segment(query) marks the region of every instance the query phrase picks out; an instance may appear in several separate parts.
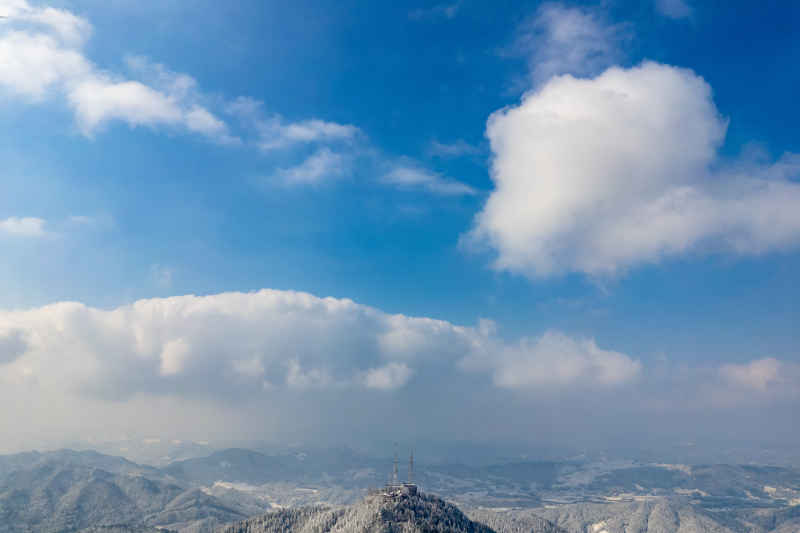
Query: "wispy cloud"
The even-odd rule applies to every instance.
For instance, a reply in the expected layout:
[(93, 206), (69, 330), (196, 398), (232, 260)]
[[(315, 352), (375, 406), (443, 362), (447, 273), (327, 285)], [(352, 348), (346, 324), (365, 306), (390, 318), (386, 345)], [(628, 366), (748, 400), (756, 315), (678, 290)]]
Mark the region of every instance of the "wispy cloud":
[(310, 142), (323, 140), (342, 139), (351, 139), (357, 135), (359, 131), (355, 126), (324, 121), (317, 119), (312, 119), (291, 124), (286, 125), (281, 128), (281, 136), (289, 141), (298, 142)]
[(68, 221), (74, 224), (83, 225), (91, 225), (96, 222), (95, 218), (90, 216), (84, 215), (72, 215), (68, 217)]
[[(293, 185), (312, 185), (346, 174), (357, 159), (380, 175), (389, 158), (370, 145), (369, 139), (357, 126), (313, 117), (290, 121), (277, 113), (267, 113), (261, 101), (246, 97), (239, 97), (224, 104), (204, 94), (196, 80), (187, 74), (174, 71), (145, 57), (132, 55), (125, 57), (126, 72), (117, 73), (99, 69), (85, 54), (84, 45), (93, 32), (90, 22), (68, 11), (34, 6), (23, 0), (10, 4), (7, 15), (0, 23), (0, 85), (33, 104), (59, 96), (72, 108), (79, 130), (90, 138), (109, 124), (120, 122), (132, 127), (166, 128), (198, 134), (221, 144), (247, 144), (266, 154), (280, 151), (283, 160), (303, 154), (304, 158), (293, 165), (280, 167), (272, 173), (283, 183)], [(410, 163), (383, 173), (382, 183), (401, 188), (417, 188), (434, 194), (455, 196), (476, 193), (472, 187), (449, 179)], [(436, 143), (433, 148), (441, 157), (453, 157), (471, 152), (471, 147), (458, 141), (451, 145)], [(430, 14), (451, 17), (457, 13), (461, 2), (431, 7)], [(22, 222), (11, 220), (7, 225), (10, 231), (36, 233), (35, 222), (27, 220)], [(211, 110), (215, 101), (221, 113)]]
[(720, 369), (720, 375), (725, 381), (733, 386), (763, 392), (775, 391), (788, 386), (800, 392), (800, 365), (781, 361), (774, 358), (762, 358), (743, 364), (725, 364)]
[(528, 57), (530, 76), (535, 84), (540, 84), (557, 75), (570, 74), (577, 76), (594, 75), (618, 61), (623, 56), (621, 46), (628, 38), (626, 25), (610, 23), (601, 12), (585, 8), (567, 7), (554, 3), (546, 3), (539, 8), (536, 13), (518, 28), (516, 38), (511, 46), (504, 51), (508, 54)]
[(293, 123), (284, 123), (279, 119), (261, 123), (259, 128), (261, 136), (258, 145), (263, 150), (270, 150), (284, 147), (294, 144), (353, 140), (359, 133), (359, 129), (352, 125), (325, 121), (318, 119), (311, 119)]
[(686, 0), (654, 0), (656, 9), (660, 13), (665, 16), (674, 19), (690, 18), (693, 13), (693, 9)]
[(409, 14), (409, 18), (412, 20), (421, 20), (442, 18), (447, 19), (452, 19), (457, 16), (463, 4), (463, 0), (459, 0), (455, 2), (439, 4), (429, 8), (421, 8), (413, 10)]
[(318, 184), (324, 181), (341, 176), (349, 170), (351, 161), (349, 156), (335, 152), (324, 146), (318, 150), (299, 164), (293, 167), (279, 169), (276, 173), (278, 180), (288, 185), (307, 185)]
[[(263, 103), (251, 98), (241, 97), (228, 104), (227, 111), (258, 132), (256, 143), (260, 150), (266, 154), (281, 150), (290, 154), (300, 152), (304, 154), (304, 158), (292, 166), (284, 166), (277, 169), (269, 179), (274, 182), (297, 186), (319, 184), (355, 172), (357, 164), (361, 174), (378, 175), (380, 183), (399, 189), (415, 189), (444, 196), (474, 195), (477, 191), (470, 186), (426, 169), (418, 162), (408, 157), (392, 158), (373, 145), (367, 135), (357, 126), (315, 119), (308, 119), (292, 122), (276, 114), (269, 116), (265, 113)], [(442, 157), (452, 157), (473, 153), (475, 149), (463, 141), (457, 141), (450, 145), (434, 142), (430, 148)], [(306, 151), (309, 145), (315, 148), (309, 156)]]
[(443, 143), (433, 139), (428, 146), (427, 153), (432, 156), (443, 158), (452, 158), (479, 154), (481, 149), (467, 142), (462, 139), (459, 139), (450, 143)]
[(518, 344), (506, 345), (497, 353), (479, 353), (465, 359), (461, 364), (467, 369), (485, 369), (491, 373), (495, 386), (512, 389), (538, 389), (559, 388), (575, 383), (600, 387), (614, 387), (637, 380), (642, 371), (642, 364), (624, 354), (599, 348), (593, 339), (575, 339), (555, 331), (550, 331), (535, 339), (521, 339)]
[(53, 32), (61, 40), (68, 45), (81, 46), (91, 34), (92, 28), (88, 21), (66, 10), (49, 7), (33, 7), (25, 0), (8, 0), (0, 4), (0, 15), (5, 17), (2, 22), (19, 22), (34, 26), (43, 27)]
[(108, 122), (121, 121), (131, 126), (172, 127), (203, 135), (218, 142), (229, 143), (237, 141), (229, 132), (227, 124), (202, 105), (194, 80), (187, 75), (172, 73), (160, 65), (148, 65), (141, 57), (129, 63), (148, 73), (160, 71), (161, 76), (157, 81), (172, 81), (159, 86), (101, 70), (84, 55), (83, 46), (91, 35), (91, 26), (88, 21), (66, 10), (33, 6), (25, 0), (18, 0), (6, 6), (7, 18), (0, 20), (0, 84), (19, 96), (35, 102), (54, 96), (62, 96), (73, 110), (81, 131), (88, 137)]
[(404, 363), (389, 363), (389, 364), (369, 370), (363, 374), (362, 379), (364, 386), (369, 389), (386, 390), (391, 390), (403, 387), (407, 384), (413, 373), (413, 371)]
[(47, 234), (45, 227), (46, 222), (44, 219), (35, 217), (10, 217), (0, 221), (0, 233), (12, 236), (23, 237), (42, 237)]
[(435, 194), (448, 196), (475, 195), (477, 192), (474, 188), (464, 183), (446, 178), (437, 173), (418, 167), (405, 164), (401, 164), (394, 167), (385, 174), (382, 178), (383, 183), (391, 185), (399, 188), (410, 189), (419, 189), (426, 190)]
[(240, 97), (227, 104), (227, 112), (235, 116), (241, 121), (256, 132), (255, 145), (264, 152), (290, 148), (300, 145), (316, 143), (334, 143), (355, 141), (363, 135), (359, 128), (350, 124), (342, 124), (315, 118), (294, 121), (288, 121), (276, 113), (269, 115), (265, 112), (263, 102), (247, 97)]

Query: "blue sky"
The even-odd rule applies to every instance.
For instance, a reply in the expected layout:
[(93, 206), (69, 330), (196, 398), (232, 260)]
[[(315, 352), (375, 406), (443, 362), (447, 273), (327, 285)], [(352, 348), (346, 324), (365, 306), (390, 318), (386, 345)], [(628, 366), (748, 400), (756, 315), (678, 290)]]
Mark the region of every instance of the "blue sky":
[[(41, 340), (49, 327), (31, 318), (54, 302), (72, 301), (109, 314), (140, 300), (274, 289), (354, 301), (382, 313), (437, 319), (454, 328), (464, 327), (495, 347), (443, 366), (396, 360), (382, 352), (350, 368), (369, 389), (411, 389), (453, 378), (457, 388), (478, 379), (489, 403), (514, 390), (510, 405), (543, 402), (539, 374), (552, 372), (561, 349), (576, 361), (564, 388), (593, 387), (590, 373), (619, 372), (609, 383), (636, 388), (603, 393), (631, 398), (651, 386), (668, 394), (686, 367), (692, 392), (718, 386), (707, 412), (726, 407), (750, 385), (754, 406), (787, 409), (799, 396), (797, 340), (800, 215), (792, 214), (800, 197), (800, 140), (796, 137), (800, 7), (789, 1), (765, 4), (671, 0), (562, 3), (457, 1), (453, 2), (173, 2), (0, 0), (0, 114), (0, 338), (0, 372), (17, 387), (57, 350)], [(168, 365), (170, 335), (155, 349), (161, 361), (132, 393), (148, 398), (173, 397), (163, 380), (189, 367)], [(317, 370), (337, 383), (338, 362), (302, 353), (295, 356), (308, 378)], [(291, 353), (256, 356), (255, 374), (268, 377), (272, 365), (292, 375)], [(68, 396), (91, 380), (84, 376), (69, 386), (41, 377), (41, 397)], [(100, 351), (76, 349), (75, 367), (96, 368)], [(614, 92), (643, 96), (641, 105), (603, 99)], [(587, 344), (623, 356), (622, 368), (594, 353)], [(502, 377), (519, 370), (531, 378), (517, 383)], [(204, 400), (215, 405), (228, 392), (224, 387)], [(669, 365), (670, 380), (657, 377), (659, 365)], [(123, 430), (141, 434), (157, 431), (144, 425)], [(75, 330), (76, 345), (94, 343)], [(32, 436), (46, 425), (41, 420), (31, 424)], [(278, 432), (300, 431), (283, 421)]]

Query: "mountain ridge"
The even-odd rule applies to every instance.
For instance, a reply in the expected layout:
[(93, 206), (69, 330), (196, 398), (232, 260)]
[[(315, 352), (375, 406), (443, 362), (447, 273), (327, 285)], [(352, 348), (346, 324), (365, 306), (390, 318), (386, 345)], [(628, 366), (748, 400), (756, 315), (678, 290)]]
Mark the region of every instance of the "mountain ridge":
[(275, 511), (222, 528), (219, 533), (402, 533), (432, 533), (437, 532), (460, 533), (496, 533), (486, 525), (471, 520), (454, 505), (436, 496), (419, 492), (393, 489), (368, 495), (360, 503), (342, 508), (310, 507)]

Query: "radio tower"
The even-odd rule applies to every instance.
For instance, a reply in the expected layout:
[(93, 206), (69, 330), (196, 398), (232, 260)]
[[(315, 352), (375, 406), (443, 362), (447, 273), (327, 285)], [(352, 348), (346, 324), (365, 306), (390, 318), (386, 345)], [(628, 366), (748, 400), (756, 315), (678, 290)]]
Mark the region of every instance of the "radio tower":
[(392, 485), (395, 486), (399, 485), (399, 479), (398, 464), (399, 466), (397, 450), (397, 445), (395, 442), (395, 449), (393, 467), (392, 481)]
[(408, 484), (414, 484), (414, 462), (413, 449), (412, 449), (410, 454), (408, 472)]

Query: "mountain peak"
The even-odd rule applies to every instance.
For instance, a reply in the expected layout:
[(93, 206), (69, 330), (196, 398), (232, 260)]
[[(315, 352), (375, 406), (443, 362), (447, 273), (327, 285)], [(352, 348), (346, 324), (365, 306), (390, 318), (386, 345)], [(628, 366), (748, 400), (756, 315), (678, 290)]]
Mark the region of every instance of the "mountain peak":
[(401, 486), (389, 490), (373, 491), (357, 504), (343, 508), (308, 507), (304, 508), (281, 510), (231, 525), (223, 529), (223, 533), (276, 533), (280, 532), (295, 533), (325, 532), (370, 533), (419, 533), (438, 532), (461, 533), (494, 533), (489, 527), (471, 520), (455, 506), (434, 495), (427, 494)]

